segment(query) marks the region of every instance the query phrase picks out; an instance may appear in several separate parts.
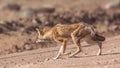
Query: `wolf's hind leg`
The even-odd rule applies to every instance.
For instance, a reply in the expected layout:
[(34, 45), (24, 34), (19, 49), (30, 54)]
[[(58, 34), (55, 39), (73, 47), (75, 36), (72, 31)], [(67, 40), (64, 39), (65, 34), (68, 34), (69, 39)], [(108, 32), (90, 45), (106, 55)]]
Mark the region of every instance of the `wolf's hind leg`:
[(79, 53), (80, 51), (81, 53), (81, 49), (80, 38), (75, 38), (74, 34), (71, 35), (71, 36), (74, 43), (77, 47), (77, 50), (69, 56), (71, 57)]
[[(77, 46), (77, 50), (71, 54), (70, 53), (70, 57), (71, 57), (81, 52), (81, 46), (80, 42), (75, 42), (74, 40), (75, 45)], [(80, 41), (80, 40), (79, 39), (79, 41)]]
[(102, 51), (102, 43), (100, 42), (98, 42), (99, 50), (97, 54), (97, 55), (101, 55)]

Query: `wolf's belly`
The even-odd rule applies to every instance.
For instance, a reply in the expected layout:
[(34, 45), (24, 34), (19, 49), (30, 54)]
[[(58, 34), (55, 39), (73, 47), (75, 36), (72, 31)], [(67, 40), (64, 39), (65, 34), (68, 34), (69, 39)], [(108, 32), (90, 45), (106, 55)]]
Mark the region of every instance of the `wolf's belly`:
[(82, 40), (84, 41), (88, 44), (94, 45), (97, 44), (97, 41), (93, 41), (91, 38), (87, 37), (86, 37)]

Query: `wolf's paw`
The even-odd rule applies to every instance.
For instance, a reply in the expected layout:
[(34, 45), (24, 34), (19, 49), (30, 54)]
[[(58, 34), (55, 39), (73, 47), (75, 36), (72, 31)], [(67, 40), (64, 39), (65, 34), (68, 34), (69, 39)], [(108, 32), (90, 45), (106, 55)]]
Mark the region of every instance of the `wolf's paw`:
[(63, 55), (70, 55), (72, 53), (70, 52), (66, 53), (63, 53)]
[(102, 54), (100, 53), (99, 51), (97, 54), (98, 56)]

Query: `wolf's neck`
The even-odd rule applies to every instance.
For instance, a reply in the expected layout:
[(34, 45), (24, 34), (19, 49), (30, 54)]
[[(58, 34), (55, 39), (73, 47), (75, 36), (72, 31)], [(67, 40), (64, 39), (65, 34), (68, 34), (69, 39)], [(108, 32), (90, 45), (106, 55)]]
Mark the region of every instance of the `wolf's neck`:
[(43, 39), (51, 39), (52, 37), (52, 31), (50, 31), (46, 33), (45, 34), (43, 37)]

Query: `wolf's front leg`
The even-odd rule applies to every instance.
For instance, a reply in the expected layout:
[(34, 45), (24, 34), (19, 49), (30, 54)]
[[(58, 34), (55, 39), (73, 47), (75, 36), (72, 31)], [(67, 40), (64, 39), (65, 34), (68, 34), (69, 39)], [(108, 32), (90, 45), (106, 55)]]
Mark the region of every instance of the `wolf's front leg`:
[(66, 53), (65, 53), (67, 40), (63, 40), (62, 44), (59, 51), (57, 55), (54, 59), (56, 59), (62, 54), (68, 54)]
[(54, 59), (58, 59), (62, 51), (63, 47), (64, 46), (61, 46), (58, 53), (56, 57), (52, 58)]

